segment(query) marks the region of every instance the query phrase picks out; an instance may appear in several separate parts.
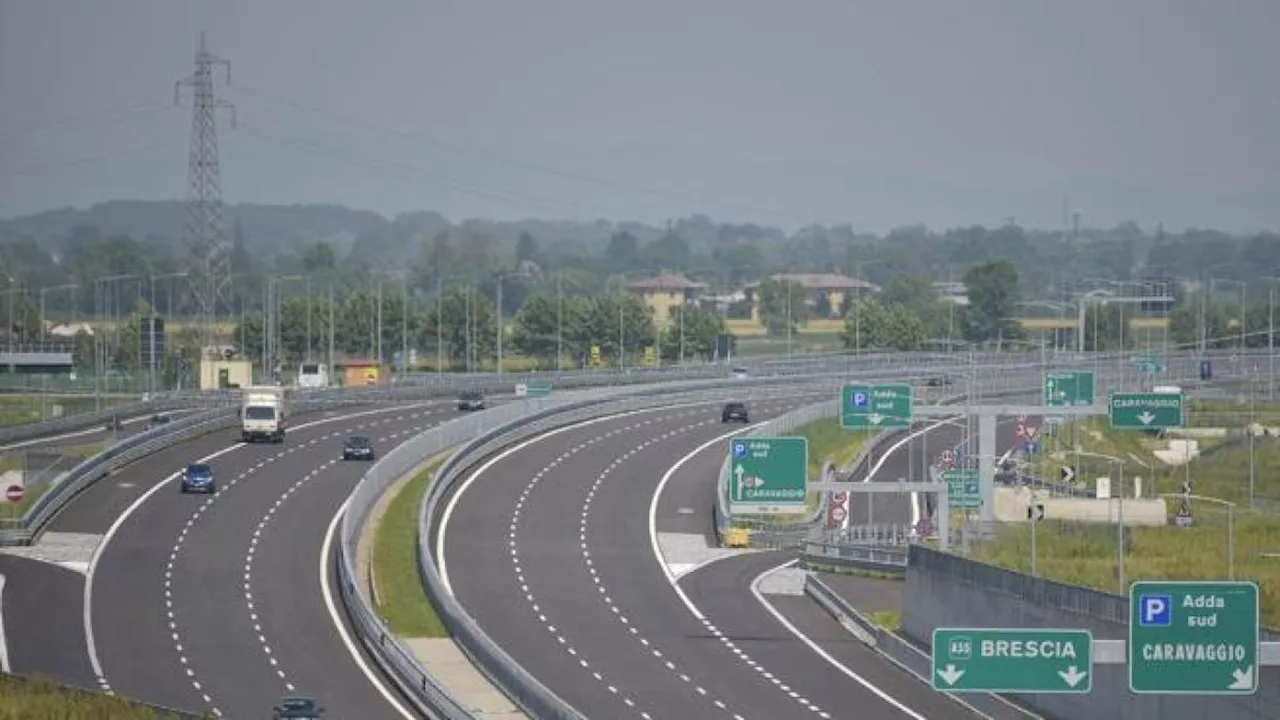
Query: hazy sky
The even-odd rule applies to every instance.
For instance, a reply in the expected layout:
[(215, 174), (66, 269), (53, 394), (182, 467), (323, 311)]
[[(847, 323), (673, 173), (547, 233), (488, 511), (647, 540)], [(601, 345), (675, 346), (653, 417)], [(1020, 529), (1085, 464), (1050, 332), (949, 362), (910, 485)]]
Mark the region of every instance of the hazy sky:
[(873, 232), (920, 221), (936, 227), (1017, 219), (1023, 226), (1060, 227), (1064, 194), (1090, 224), (1138, 223), (1248, 230), (1280, 227), (1280, 80), (1280, 3), (1275, 0), (789, 0), (217, 0), (0, 0), (0, 217), (118, 198), (172, 199), (184, 195), (191, 104), (173, 108), (173, 81), (190, 74), (199, 32), (207, 29), (211, 49), (232, 61), (232, 84), (218, 90), (238, 107), (239, 128), (220, 115), (224, 194), (228, 202), (335, 203), (387, 213), (434, 208), (453, 219), (472, 216), (664, 221), (699, 211), (721, 221), (759, 221), (791, 229), (813, 222), (845, 222)]

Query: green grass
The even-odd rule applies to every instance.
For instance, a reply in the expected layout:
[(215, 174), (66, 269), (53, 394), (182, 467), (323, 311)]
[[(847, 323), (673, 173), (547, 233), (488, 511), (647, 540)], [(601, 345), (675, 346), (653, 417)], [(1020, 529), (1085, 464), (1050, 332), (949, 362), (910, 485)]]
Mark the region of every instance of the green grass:
[(896, 632), (901, 627), (902, 615), (900, 610), (886, 610), (873, 612), (869, 614), (869, 619), (877, 625), (888, 630)]
[(154, 710), (117, 698), (81, 690), (72, 690), (44, 680), (33, 680), (4, 675), (0, 675), (0, 720), (157, 720), (161, 718), (178, 718), (172, 714), (161, 714)]
[(1265, 391), (1251, 401), (1248, 395), (1232, 400), (1219, 400), (1193, 401), (1189, 403), (1187, 414), (1188, 426), (1193, 427), (1219, 427), (1231, 429), (1238, 429), (1253, 423), (1258, 423), (1268, 427), (1280, 427), (1280, 403), (1266, 402)]
[(448, 638), (448, 633), (423, 589), (417, 569), (417, 523), (419, 507), (440, 463), (435, 463), (418, 474), (401, 488), (391, 500), (377, 528), (372, 559), (379, 615), (394, 633), (402, 637), (429, 638)]

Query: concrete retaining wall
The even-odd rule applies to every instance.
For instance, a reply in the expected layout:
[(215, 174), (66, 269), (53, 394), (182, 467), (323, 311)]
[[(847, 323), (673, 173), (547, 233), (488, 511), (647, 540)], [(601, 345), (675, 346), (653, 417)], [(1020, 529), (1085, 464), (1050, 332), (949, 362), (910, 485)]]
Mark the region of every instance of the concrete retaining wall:
[[(903, 604), (901, 634), (927, 648), (936, 627), (992, 627), (1067, 628), (1091, 630), (1095, 639), (1127, 639), (1128, 598), (1048, 581), (914, 545), (910, 549)], [(1089, 695), (1018, 695), (1015, 699), (1059, 720), (1099, 720), (1125, 717), (1166, 720), (1256, 720), (1280, 718), (1280, 668), (1270, 667), (1262, 671), (1259, 693), (1251, 697), (1216, 698), (1212, 697), (1137, 695), (1129, 692), (1126, 665), (1094, 665), (1093, 692)], [(1264, 631), (1262, 640), (1280, 640), (1280, 634)]]

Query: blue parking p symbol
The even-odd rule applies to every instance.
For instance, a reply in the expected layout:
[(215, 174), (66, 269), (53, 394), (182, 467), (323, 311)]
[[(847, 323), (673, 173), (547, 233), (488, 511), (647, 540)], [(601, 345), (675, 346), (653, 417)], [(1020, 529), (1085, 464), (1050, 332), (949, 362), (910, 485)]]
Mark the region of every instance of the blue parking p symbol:
[(865, 407), (869, 405), (869, 398), (867, 393), (863, 392), (854, 392), (851, 399), (853, 407)]
[(744, 442), (735, 442), (732, 447), (734, 458), (744, 458), (747, 454), (747, 444)]
[(1146, 627), (1167, 627), (1172, 625), (1172, 596), (1167, 594), (1141, 594), (1139, 598), (1139, 625)]

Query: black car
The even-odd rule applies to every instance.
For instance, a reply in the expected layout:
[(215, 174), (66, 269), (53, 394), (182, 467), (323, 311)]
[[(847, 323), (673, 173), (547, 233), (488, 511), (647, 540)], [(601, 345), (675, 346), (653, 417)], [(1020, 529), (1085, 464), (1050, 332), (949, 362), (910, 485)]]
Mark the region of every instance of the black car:
[(740, 421), (744, 423), (749, 423), (749, 414), (745, 403), (737, 402), (726, 403), (722, 411), (722, 423), (727, 423), (733, 421)]
[(324, 711), (313, 699), (303, 696), (292, 695), (282, 697), (280, 703), (274, 707), (272, 716), (273, 720), (320, 720), (321, 715)]
[(457, 406), (458, 410), (463, 411), (482, 410), (486, 407), (484, 394), (479, 391), (472, 390), (460, 393)]
[(947, 376), (929, 377), (927, 384), (930, 387), (938, 387), (949, 386), (953, 384), (953, 382), (951, 378)]
[(344, 441), (343, 450), (343, 460), (367, 460), (371, 461), (375, 459), (375, 451), (372, 443), (369, 438), (361, 436), (350, 436)]
[(170, 416), (166, 414), (158, 414), (151, 417), (148, 425), (153, 428), (169, 424), (171, 420)]

